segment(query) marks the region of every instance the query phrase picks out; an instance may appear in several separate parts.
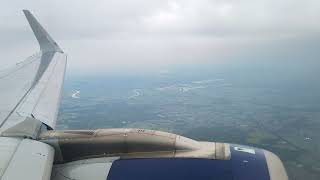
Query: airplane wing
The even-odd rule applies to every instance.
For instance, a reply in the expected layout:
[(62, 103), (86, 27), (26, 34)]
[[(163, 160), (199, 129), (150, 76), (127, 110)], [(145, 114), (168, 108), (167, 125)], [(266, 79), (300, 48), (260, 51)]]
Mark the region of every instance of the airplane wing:
[[(37, 134), (41, 126), (44, 125), (49, 129), (54, 129), (58, 111), (62, 87), (66, 64), (66, 56), (57, 44), (37, 21), (29, 11), (25, 10), (24, 13), (40, 45), (40, 52), (35, 54), (24, 61), (17, 63), (15, 67), (1, 73), (0, 76), (0, 131), (1, 135), (10, 135), (29, 136), (33, 139)], [(20, 127), (26, 127), (30, 127), (25, 131)]]
[(36, 53), (25, 60), (16, 64), (16, 66), (6, 70), (0, 71), (0, 172), (0, 179), (48, 179), (50, 178), (54, 154), (54, 149), (48, 145), (35, 140), (41, 131), (45, 130), (54, 129), (57, 117), (65, 71), (67, 59), (66, 56), (61, 49), (29, 11), (23, 10), (24, 13), (40, 46), (40, 52)]

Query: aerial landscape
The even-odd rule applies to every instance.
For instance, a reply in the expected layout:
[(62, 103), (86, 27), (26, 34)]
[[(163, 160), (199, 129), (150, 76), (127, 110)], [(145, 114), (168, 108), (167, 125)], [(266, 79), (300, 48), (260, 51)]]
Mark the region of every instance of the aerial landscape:
[[(141, 180), (162, 179), (274, 180), (320, 180), (320, 85), (319, 81), (320, 57), (320, 1), (276, 0), (161, 0), (79, 1), (73, 0), (41, 1), (37, 0), (23, 1), (12, 0), (2, 4), (0, 15), (0, 46), (1, 52), (0, 85), (0, 179), (19, 179), (27, 173), (26, 179), (64, 179), (121, 179), (137, 179)], [(38, 165), (28, 166), (29, 162), (38, 161)], [(166, 174), (168, 178), (162, 178), (156, 174)], [(151, 168), (145, 174), (143, 166)], [(157, 130), (166, 132), (148, 131), (143, 129)], [(111, 128), (133, 128), (119, 130)], [(166, 160), (161, 165), (158, 161)]]
[[(248, 145), (263, 148), (278, 154), (283, 161), (288, 172), (290, 179), (319, 179), (320, 170), (319, 161), (320, 144), (319, 139), (320, 97), (319, 93), (320, 85), (312, 83), (305, 72), (281, 73), (283, 77), (273, 78), (279, 75), (274, 71), (270, 74), (268, 70), (263, 71), (257, 67), (229, 69), (225, 67), (190, 67), (186, 66), (144, 75), (135, 74), (101, 75), (67, 75), (64, 92), (56, 129), (90, 129), (113, 128), (143, 128), (167, 131), (204, 141), (214, 141)], [(255, 76), (250, 76), (256, 72)]]

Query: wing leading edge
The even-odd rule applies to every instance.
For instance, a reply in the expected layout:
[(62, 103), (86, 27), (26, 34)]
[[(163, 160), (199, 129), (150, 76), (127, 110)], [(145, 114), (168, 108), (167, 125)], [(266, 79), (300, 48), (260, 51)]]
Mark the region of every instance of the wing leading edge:
[(61, 95), (66, 65), (66, 56), (58, 45), (27, 9), (23, 11), (40, 46), (40, 52), (28, 58), (14, 67), (0, 74), (0, 99), (2, 99), (0, 102), (0, 130), (1, 136), (26, 136), (32, 138), (36, 138), (41, 128), (54, 129), (61, 97)]

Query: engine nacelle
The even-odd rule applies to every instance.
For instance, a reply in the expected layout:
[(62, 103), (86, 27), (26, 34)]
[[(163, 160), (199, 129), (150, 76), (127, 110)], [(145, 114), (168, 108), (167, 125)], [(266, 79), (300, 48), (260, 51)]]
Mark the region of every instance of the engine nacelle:
[(206, 180), (218, 179), (225, 180), (288, 180), (285, 169), (280, 159), (271, 152), (264, 150), (241, 145), (212, 142), (200, 142), (185, 137), (170, 133), (159, 131), (140, 129), (100, 129), (96, 130), (79, 130), (57, 131), (49, 131), (44, 133), (39, 136), (39, 140), (52, 146), (55, 148), (55, 163), (52, 174), (52, 179), (89, 179), (87, 178), (114, 180), (122, 179), (135, 180), (150, 180), (148, 179), (161, 180), (193, 179)]
[(230, 159), (230, 150), (229, 145), (224, 143), (204, 142), (200, 142), (178, 135), (160, 131), (140, 129), (99, 129), (97, 130), (78, 130), (56, 131), (48, 131), (39, 135), (39, 140), (48, 144), (49, 144), (55, 148), (55, 163), (63, 163), (83, 159), (102, 157), (109, 157), (118, 156), (122, 158), (136, 158), (159, 157), (165, 157), (169, 158), (178, 157), (199, 158), (216, 159)]

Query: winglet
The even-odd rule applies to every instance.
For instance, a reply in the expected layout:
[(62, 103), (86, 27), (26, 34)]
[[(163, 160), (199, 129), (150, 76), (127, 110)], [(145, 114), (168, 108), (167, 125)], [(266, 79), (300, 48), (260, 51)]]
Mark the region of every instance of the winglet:
[(46, 31), (40, 24), (32, 14), (27, 10), (23, 10), (24, 13), (33, 31), (35, 36), (39, 43), (41, 51), (46, 52), (50, 51), (59, 52), (63, 52), (56, 42), (54, 41)]

